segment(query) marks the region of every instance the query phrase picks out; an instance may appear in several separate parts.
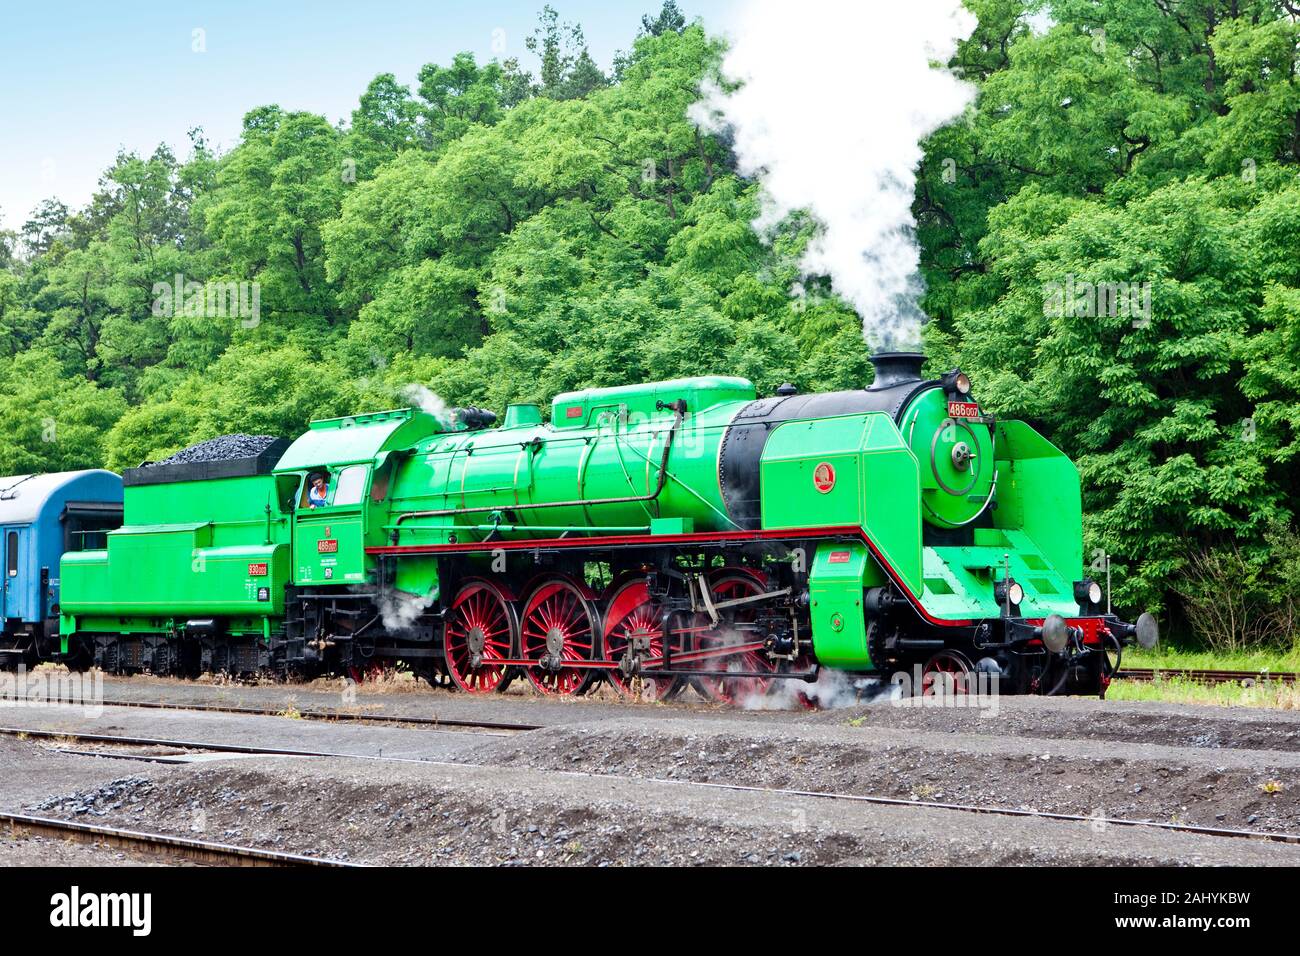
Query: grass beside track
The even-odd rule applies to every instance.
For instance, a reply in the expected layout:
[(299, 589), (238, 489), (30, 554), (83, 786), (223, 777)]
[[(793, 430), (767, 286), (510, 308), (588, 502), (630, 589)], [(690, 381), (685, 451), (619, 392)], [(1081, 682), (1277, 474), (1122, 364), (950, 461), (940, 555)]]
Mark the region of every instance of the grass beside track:
[[(1165, 677), (1150, 682), (1115, 681), (1107, 691), (1107, 700), (1155, 701), (1190, 704), (1300, 710), (1300, 686), (1287, 686), (1275, 683), (1261, 683), (1247, 688), (1235, 683), (1208, 685), (1177, 677)], [(1125, 649), (1121, 668), (1168, 670), (1210, 670), (1252, 672), (1300, 672), (1300, 643), (1291, 648), (1229, 653), (1187, 650), (1164, 646), (1148, 651), (1136, 647)]]
[(1195, 669), (1200, 670), (1300, 672), (1300, 644), (1288, 649), (1227, 653), (1204, 651), (1193, 651), (1161, 646), (1152, 651), (1146, 651), (1138, 647), (1126, 648), (1123, 655), (1122, 667), (1138, 669)]
[(1107, 701), (1154, 701), (1174, 703), (1295, 710), (1300, 710), (1300, 686), (1275, 683), (1263, 683), (1248, 687), (1233, 683), (1208, 685), (1181, 678), (1174, 677), (1145, 681), (1118, 680), (1111, 683), (1106, 695)]

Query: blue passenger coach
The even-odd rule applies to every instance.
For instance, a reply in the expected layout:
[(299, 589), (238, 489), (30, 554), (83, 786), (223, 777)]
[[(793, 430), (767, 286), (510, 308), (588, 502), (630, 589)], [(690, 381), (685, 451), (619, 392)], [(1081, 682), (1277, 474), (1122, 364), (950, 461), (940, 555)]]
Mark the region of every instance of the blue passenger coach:
[(123, 494), (121, 476), (105, 470), (88, 470), (39, 475), (24, 475), (0, 478), (0, 567), (4, 576), (0, 600), (0, 667), (33, 666), (39, 656), (53, 656), (59, 652), (58, 608), (60, 560), (64, 552), (105, 547), (105, 533), (121, 526)]

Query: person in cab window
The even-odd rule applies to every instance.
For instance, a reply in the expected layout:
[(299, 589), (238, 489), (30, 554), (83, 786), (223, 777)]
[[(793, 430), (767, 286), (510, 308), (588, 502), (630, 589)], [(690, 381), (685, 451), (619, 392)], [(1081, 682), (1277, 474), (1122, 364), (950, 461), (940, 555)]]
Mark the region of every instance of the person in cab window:
[(308, 503), (310, 509), (327, 506), (328, 502), (328, 482), (325, 474), (317, 473), (310, 476), (310, 486), (308, 494)]

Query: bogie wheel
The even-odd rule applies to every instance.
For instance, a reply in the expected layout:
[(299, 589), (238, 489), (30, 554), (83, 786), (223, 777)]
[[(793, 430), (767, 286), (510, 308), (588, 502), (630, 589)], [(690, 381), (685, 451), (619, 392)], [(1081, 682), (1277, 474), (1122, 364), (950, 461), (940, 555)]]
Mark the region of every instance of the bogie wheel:
[(534, 662), (526, 669), (526, 675), (536, 689), (547, 695), (567, 696), (585, 694), (599, 674), (595, 668), (565, 667), (566, 662), (593, 660), (596, 646), (597, 616), (590, 590), (567, 576), (556, 575), (544, 578), (534, 587), (525, 603), (520, 619), (523, 657)]
[(68, 653), (63, 662), (70, 672), (77, 673), (89, 671), (94, 665), (94, 652), (92, 640), (79, 635), (75, 635), (69, 639)]
[[(733, 704), (746, 702), (767, 695), (774, 681), (769, 678), (700, 676), (693, 679), (698, 691), (708, 699)], [(714, 572), (710, 579), (714, 604), (764, 593), (767, 579), (761, 573), (743, 568), (721, 568)], [(757, 615), (755, 606), (741, 606), (734, 611), (724, 613), (732, 626), (724, 623), (713, 629), (699, 631), (694, 645), (701, 650), (754, 642), (750, 632), (733, 627), (754, 622)], [(694, 665), (699, 669), (736, 671), (744, 673), (776, 672), (777, 666), (762, 649), (753, 649), (732, 655), (707, 658)], [(697, 620), (697, 626), (708, 623), (709, 619), (703, 616), (703, 621)]]
[(962, 652), (946, 649), (937, 652), (927, 661), (922, 670), (922, 683), (917, 696), (937, 696), (943, 694), (956, 694), (963, 695), (969, 692), (969, 678), (973, 670), (970, 660)]
[[(625, 656), (631, 643), (638, 639), (648, 639), (647, 658), (662, 658), (664, 648), (663, 641), (662, 608), (650, 596), (644, 579), (631, 579), (616, 589), (606, 604), (604, 634), (606, 659), (618, 662)], [(616, 667), (606, 672), (609, 681), (623, 696), (636, 697), (641, 689), (648, 689), (655, 700), (668, 700), (678, 695), (686, 685), (686, 678), (667, 675), (658, 677), (651, 666), (638, 676), (630, 678)], [(673, 652), (680, 650), (680, 639), (674, 639), (672, 645)]]
[(467, 692), (481, 694), (504, 691), (513, 674), (511, 667), (497, 662), (507, 660), (513, 655), (519, 628), (512, 597), (505, 589), (493, 582), (482, 579), (470, 579), (463, 584), (450, 609), (445, 628), (445, 658), (448, 673), (457, 688)]

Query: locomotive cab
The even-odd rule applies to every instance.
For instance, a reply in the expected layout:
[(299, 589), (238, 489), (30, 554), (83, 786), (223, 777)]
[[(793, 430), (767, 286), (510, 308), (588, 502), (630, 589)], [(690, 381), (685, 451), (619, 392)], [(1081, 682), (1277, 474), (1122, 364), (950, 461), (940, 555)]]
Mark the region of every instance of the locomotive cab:
[[(382, 542), (386, 533), (388, 489), (394, 467), (403, 449), (441, 429), (435, 418), (412, 408), (312, 422), (309, 431), (292, 444), (276, 467), (276, 474), (294, 490), (293, 537), (294, 564), (292, 582), (297, 587), (341, 586), (374, 583), (374, 562), (364, 553), (367, 545)], [(310, 478), (317, 473), (327, 476), (328, 493), (324, 504), (313, 507), (309, 498)]]

